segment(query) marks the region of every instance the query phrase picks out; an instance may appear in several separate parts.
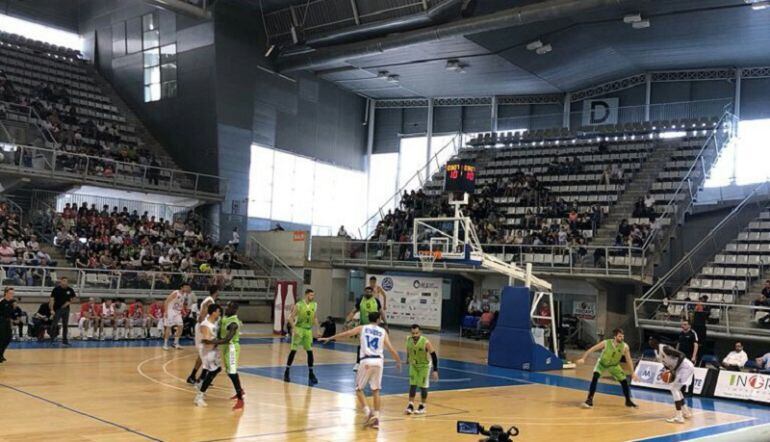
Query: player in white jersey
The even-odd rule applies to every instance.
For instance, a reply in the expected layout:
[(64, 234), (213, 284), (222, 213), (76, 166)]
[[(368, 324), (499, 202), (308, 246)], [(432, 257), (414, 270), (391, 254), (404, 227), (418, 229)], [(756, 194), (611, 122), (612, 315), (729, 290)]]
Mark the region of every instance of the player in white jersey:
[[(205, 321), (208, 315), (208, 307), (211, 305), (216, 304), (219, 296), (219, 289), (216, 285), (209, 287), (209, 295), (202, 302), (200, 306), (200, 311), (195, 329), (195, 345), (197, 349), (200, 349), (201, 344), (200, 340), (199, 325)], [(193, 369), (186, 381), (190, 384), (194, 384), (203, 380), (204, 376), (204, 372), (202, 372), (200, 378), (198, 378), (197, 373), (202, 364), (201, 358), (199, 356), (196, 361)]]
[(649, 345), (655, 350), (656, 358), (665, 368), (670, 373), (669, 388), (673, 397), (676, 410), (675, 416), (666, 420), (668, 422), (682, 424), (693, 415), (685, 403), (684, 396), (682, 391), (689, 385), (694, 374), (694, 365), (683, 353), (668, 345), (661, 344), (659, 340), (654, 336), (649, 338)]
[(201, 382), (198, 387), (198, 393), (193, 401), (195, 405), (201, 407), (207, 406), (205, 400), (205, 394), (215, 378), (221, 370), (221, 366), (220, 353), (217, 347), (219, 340), (217, 339), (219, 318), (222, 311), (221, 307), (215, 303), (209, 303), (206, 310), (199, 315), (206, 318), (196, 325), (196, 335), (200, 342), (198, 349), (199, 353), (199, 358), (202, 362), (203, 370), (201, 376)]
[(166, 298), (164, 308), (165, 313), (164, 320), (163, 350), (169, 350), (168, 341), (172, 327), (176, 327), (176, 331), (174, 337), (174, 349), (181, 349), (179, 342), (183, 328), (182, 310), (183, 310), (191, 292), (191, 287), (189, 283), (183, 283), (179, 290), (175, 290)]
[[(380, 311), (369, 312), (369, 324), (356, 327), (352, 329), (327, 338), (318, 339), (322, 342), (358, 335), (360, 340), (360, 348), (359, 352), (360, 362), (356, 377), (356, 394), (358, 403), (367, 417), (365, 425), (379, 430), (379, 418), (381, 406), (380, 394), (384, 364), (384, 349), (388, 350), (396, 362), (399, 372), (401, 368), (401, 360), (398, 354), (391, 344), (386, 330), (376, 323), (380, 318)], [(368, 407), (364, 390), (368, 383), (373, 399), (373, 411)]]

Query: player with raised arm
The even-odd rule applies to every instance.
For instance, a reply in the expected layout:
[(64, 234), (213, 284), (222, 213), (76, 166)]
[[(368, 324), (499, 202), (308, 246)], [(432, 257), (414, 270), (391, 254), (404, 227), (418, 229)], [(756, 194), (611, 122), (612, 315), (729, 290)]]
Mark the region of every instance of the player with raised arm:
[[(411, 327), (411, 336), (406, 338), (407, 358), (407, 364), (409, 368), (409, 379), (410, 383), (409, 400), (405, 413), (408, 414), (424, 414), (426, 411), (426, 405), (430, 380), (431, 376), (434, 380), (438, 380), (438, 359), (435, 350), (430, 342), (422, 333), (419, 325), (413, 324)], [(421, 391), (421, 401), (416, 411), (414, 408), (414, 402), (418, 386)], [(427, 358), (430, 354), (430, 360)]]
[(233, 301), (229, 301), (226, 307), (224, 315), (220, 321), (219, 336), (221, 342), (217, 344), (222, 346), (222, 359), (224, 363), (227, 374), (233, 385), (236, 393), (231, 399), (237, 400), (232, 410), (241, 410), (244, 406), (244, 392), (241, 386), (240, 379), (238, 373), (238, 366), (240, 347), (239, 343), (240, 331), (242, 324), (237, 315), (239, 305)]
[(624, 341), (624, 334), (622, 329), (616, 328), (613, 332), (614, 338), (601, 341), (586, 351), (576, 362), (583, 365), (587, 356), (592, 353), (601, 350), (602, 352), (594, 368), (592, 380), (589, 389), (588, 397), (582, 405), (583, 408), (593, 408), (593, 398), (596, 391), (598, 380), (604, 372), (608, 372), (616, 381), (620, 383), (625, 397), (625, 406), (635, 408), (638, 406), (631, 400), (630, 387), (626, 374), (620, 365), (621, 358), (625, 357), (627, 368), (633, 380), (638, 380), (635, 373), (629, 347)]
[(694, 374), (694, 365), (686, 356), (686, 355), (673, 347), (661, 343), (657, 337), (651, 336), (648, 342), (650, 346), (655, 352), (657, 360), (662, 363), (666, 370), (661, 375), (661, 380), (669, 385), (669, 389), (673, 398), (676, 411), (674, 416), (665, 422), (681, 424), (692, 417), (692, 413), (686, 405), (682, 391), (689, 383)]
[[(382, 317), (382, 306), (379, 300), (374, 295), (374, 289), (370, 286), (364, 287), (364, 295), (358, 298), (354, 307), (348, 315), (346, 321), (352, 321), (357, 312), (359, 315), (359, 326), (368, 325), (372, 316), (370, 313), (377, 313), (376, 319), (372, 322), (377, 323)], [(353, 370), (357, 371), (359, 366), (360, 358), (360, 346), (356, 354), (356, 363)]]
[(191, 291), (191, 287), (189, 283), (183, 283), (179, 290), (175, 290), (168, 295), (164, 303), (164, 311), (165, 313), (163, 321), (164, 328), (163, 337), (163, 350), (169, 350), (168, 341), (172, 328), (176, 327), (174, 338), (174, 349), (181, 349), (179, 342), (183, 328), (183, 318), (182, 313)]
[(203, 407), (207, 406), (205, 399), (205, 393), (211, 385), (214, 379), (221, 371), (221, 362), (219, 353), (217, 346), (225, 341), (217, 339), (218, 331), (218, 325), (222, 307), (215, 303), (208, 303), (206, 309), (201, 311), (200, 316), (206, 318), (196, 325), (196, 335), (201, 343), (198, 350), (203, 370), (201, 374), (201, 382), (196, 396), (194, 400), (194, 404), (199, 407)]
[[(360, 340), (359, 353), (361, 366), (356, 375), (356, 395), (358, 403), (367, 418), (365, 425), (379, 430), (379, 419), (381, 407), (380, 393), (384, 366), (384, 349), (386, 348), (396, 362), (399, 372), (401, 368), (401, 360), (398, 354), (391, 344), (386, 330), (377, 324), (380, 315), (380, 311), (373, 311), (368, 314), (368, 324), (358, 326), (352, 329), (327, 338), (318, 339), (322, 342), (358, 335)], [(373, 412), (368, 405), (364, 389), (368, 383), (373, 399)]]
[(290, 369), (295, 357), (298, 347), (302, 346), (307, 354), (307, 361), (309, 372), (309, 384), (313, 385), (319, 383), (313, 371), (314, 359), (314, 355), (312, 350), (313, 338), (313, 326), (318, 327), (319, 325), (316, 315), (317, 308), (317, 304), (314, 299), (315, 294), (313, 290), (309, 288), (305, 290), (304, 298), (298, 302), (294, 304), (288, 318), (288, 322), (291, 326), (292, 340), (290, 350), (284, 375), (284, 382), (290, 382)]
[[(201, 303), (196, 325), (194, 328), (194, 336), (195, 346), (197, 350), (200, 350), (201, 344), (200, 337), (198, 333), (201, 329), (199, 326), (205, 321), (208, 314), (208, 307), (211, 305), (216, 304), (219, 296), (219, 290), (218, 286), (209, 286), (209, 294)], [(203, 370), (200, 377), (196, 376), (198, 371), (202, 365), (202, 361), (200, 355), (196, 360), (194, 367), (186, 381), (189, 384), (194, 384), (203, 380), (205, 375), (205, 367)]]

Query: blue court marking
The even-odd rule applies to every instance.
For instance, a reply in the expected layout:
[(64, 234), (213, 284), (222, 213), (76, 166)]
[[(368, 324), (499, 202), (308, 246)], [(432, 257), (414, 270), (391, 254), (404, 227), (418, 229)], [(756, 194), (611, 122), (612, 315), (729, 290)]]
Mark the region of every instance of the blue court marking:
[[(147, 340), (120, 340), (116, 341), (108, 340), (103, 341), (89, 340), (85, 341), (70, 339), (71, 348), (120, 348), (143, 347), (161, 347), (163, 343), (162, 339), (154, 338)], [(50, 340), (40, 342), (36, 341), (14, 341), (10, 344), (9, 349), (51, 349), (66, 348), (58, 340), (52, 343)], [(240, 340), (240, 344), (267, 344), (276, 342), (274, 338), (242, 338)], [(179, 345), (193, 347), (193, 340), (189, 338), (182, 338)], [(168, 343), (173, 343), (173, 337)]]

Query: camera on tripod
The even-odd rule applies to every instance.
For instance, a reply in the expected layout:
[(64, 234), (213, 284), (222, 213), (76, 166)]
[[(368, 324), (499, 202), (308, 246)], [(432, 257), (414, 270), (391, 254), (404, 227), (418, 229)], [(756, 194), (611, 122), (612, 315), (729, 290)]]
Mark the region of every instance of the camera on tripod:
[(457, 421), (457, 432), (463, 434), (480, 434), (487, 437), (479, 440), (482, 442), (510, 442), (512, 438), (518, 436), (519, 432), (518, 428), (512, 425), (506, 432), (501, 425), (491, 425), (488, 430), (477, 422), (461, 421)]

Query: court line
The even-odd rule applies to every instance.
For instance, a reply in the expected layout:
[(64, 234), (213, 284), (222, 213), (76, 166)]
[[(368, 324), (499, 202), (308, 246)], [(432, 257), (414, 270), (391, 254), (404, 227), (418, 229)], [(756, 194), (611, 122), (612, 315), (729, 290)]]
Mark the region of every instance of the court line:
[(164, 442), (162, 440), (120, 424), (99, 417), (46, 398), (9, 385), (0, 383), (0, 386), (50, 404), (69, 411), (103, 423), (142, 437), (148, 440), (159, 442)]
[[(761, 421), (758, 419), (748, 419), (740, 421), (729, 422), (688, 429), (677, 432), (665, 433), (661, 435), (647, 437), (639, 439), (635, 439), (629, 442), (654, 441), (662, 442), (682, 440), (681, 437), (687, 437), (683, 440), (689, 440), (703, 436), (712, 436), (722, 434), (730, 434), (736, 430), (755, 426), (755, 421)], [(725, 427), (720, 430), (719, 427)]]
[[(431, 383), (436, 383), (443, 382), (447, 383), (456, 382), (467, 382), (471, 381), (471, 378), (455, 378), (451, 379), (441, 379), (435, 380), (431, 379)], [(399, 376), (383, 374), (382, 376), (385, 377), (403, 380), (409, 380), (409, 378), (404, 376)], [(442, 390), (436, 390), (439, 391), (444, 391)]]

